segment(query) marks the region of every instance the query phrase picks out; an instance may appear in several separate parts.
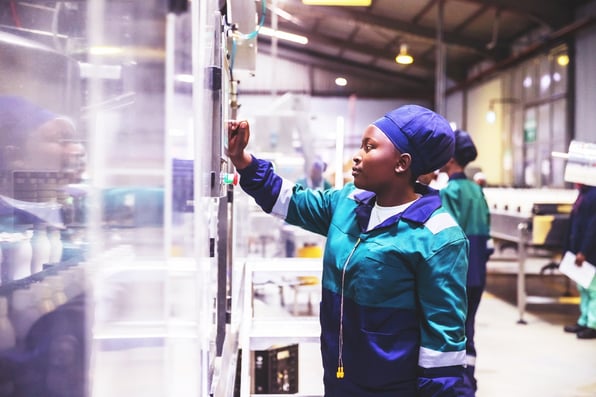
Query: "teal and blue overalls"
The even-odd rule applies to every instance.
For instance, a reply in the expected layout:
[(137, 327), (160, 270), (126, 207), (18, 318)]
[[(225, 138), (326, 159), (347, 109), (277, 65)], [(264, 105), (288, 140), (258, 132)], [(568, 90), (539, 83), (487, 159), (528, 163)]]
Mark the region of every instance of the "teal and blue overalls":
[(360, 190), (350, 183), (340, 190), (313, 191), (288, 181), (275, 174), (271, 163), (253, 158), (251, 165), (240, 171), (240, 186), (267, 212), (277, 216), (292, 224), (327, 237), (323, 261), (322, 296), (320, 312), (322, 361), (324, 370), (325, 397), (340, 397), (398, 396), (403, 397), (457, 396), (456, 385), (462, 382), (465, 363), (466, 278), (468, 263), (468, 240), (451, 215), (442, 206), (437, 192), (423, 195), (403, 212), (388, 219), (370, 231), (366, 230), (375, 198), (373, 193)]
[(469, 241), (470, 246), (467, 282), (468, 313), (466, 321), (467, 351), (467, 363), (465, 380), (467, 387), (466, 396), (473, 396), (477, 387), (475, 376), (475, 364), (477, 352), (474, 340), (475, 332), (475, 318), (486, 284), (487, 261), (492, 253), (492, 248), (487, 245), (490, 238), (490, 212), (482, 188), (475, 182), (468, 179), (463, 172), (451, 175), (448, 184), (440, 190), (443, 207), (449, 211), (464, 231)]

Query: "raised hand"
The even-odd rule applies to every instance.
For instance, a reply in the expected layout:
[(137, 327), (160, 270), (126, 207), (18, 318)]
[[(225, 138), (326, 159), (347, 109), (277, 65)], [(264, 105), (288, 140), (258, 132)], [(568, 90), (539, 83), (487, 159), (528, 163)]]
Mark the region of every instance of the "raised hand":
[(242, 169), (247, 167), (251, 163), (252, 159), (251, 155), (247, 152), (245, 150), (248, 144), (250, 136), (250, 130), (248, 122), (246, 120), (240, 121), (233, 120), (228, 122), (228, 146), (226, 152), (236, 169)]

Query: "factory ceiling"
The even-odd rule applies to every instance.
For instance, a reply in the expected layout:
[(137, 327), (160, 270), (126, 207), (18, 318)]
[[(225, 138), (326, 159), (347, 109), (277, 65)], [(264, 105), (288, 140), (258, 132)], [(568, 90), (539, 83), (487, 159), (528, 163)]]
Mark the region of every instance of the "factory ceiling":
[[(367, 97), (418, 97), (432, 100), (436, 94), (436, 81), (444, 81), (447, 89), (457, 89), (489, 75), (493, 71), (523, 59), (529, 55), (570, 41), (575, 31), (593, 21), (576, 18), (577, 8), (587, 2), (578, 0), (372, 0), (368, 7), (324, 6), (304, 5), (301, 0), (268, 0), (264, 26), (276, 24), (279, 30), (308, 37), (308, 45), (295, 44), (281, 39), (273, 46), (271, 39), (259, 34), (259, 53), (272, 53), (273, 48), (277, 57), (309, 65), (315, 70), (331, 71), (343, 76), (352, 83), (345, 92)], [(395, 58), (404, 43), (415, 61), (409, 65), (397, 65)], [(326, 85), (312, 85), (310, 95), (333, 95), (338, 91)], [(445, 56), (437, 56), (439, 48)]]
[[(279, 30), (307, 37), (308, 45), (297, 44), (280, 39), (274, 40), (263, 34), (258, 34), (258, 53), (309, 66), (313, 78), (322, 74), (343, 76), (349, 83), (339, 91), (332, 79), (312, 78), (307, 93), (314, 96), (347, 95), (354, 94), (363, 97), (419, 98), (429, 100), (436, 98), (438, 82), (448, 91), (458, 89), (490, 76), (492, 72), (521, 61), (541, 51), (547, 51), (558, 45), (572, 43), (574, 33), (593, 22), (593, 18), (583, 19), (577, 10), (590, 0), (371, 0), (370, 6), (343, 7), (305, 5), (302, 0), (254, 0), (255, 11), (265, 27), (277, 26)], [(84, 57), (85, 22), (90, 0), (55, 1), (51, 0), (9, 0), (0, 2), (0, 32), (13, 33), (45, 43), (80, 59)], [(165, 42), (165, 13), (172, 4), (192, 4), (183, 0), (105, 0), (106, 8), (114, 15), (106, 20), (105, 34), (127, 34), (146, 47), (157, 47)], [(413, 56), (414, 62), (408, 65), (397, 64), (395, 58), (403, 44), (407, 46), (407, 52)], [(225, 15), (227, 3), (253, 0), (219, 0), (220, 8)]]

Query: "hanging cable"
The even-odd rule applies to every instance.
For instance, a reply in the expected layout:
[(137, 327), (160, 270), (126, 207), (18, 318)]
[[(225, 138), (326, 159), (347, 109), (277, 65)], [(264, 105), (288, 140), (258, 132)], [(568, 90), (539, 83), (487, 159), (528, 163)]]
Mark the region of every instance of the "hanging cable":
[(261, 0), (261, 6), (262, 4), (261, 11), (261, 17), (259, 23), (254, 31), (249, 33), (242, 36), (242, 38), (247, 40), (253, 38), (257, 36), (260, 29), (264, 24), (266, 13), (266, 0)]
[(227, 35), (232, 37), (232, 46), (231, 51), (229, 57), (230, 69), (230, 73), (232, 76), (232, 71), (234, 64), (237, 46), (237, 39), (248, 40), (255, 38), (258, 34), (260, 28), (264, 25), (266, 13), (266, 0), (261, 0), (261, 14), (259, 22), (256, 28), (251, 33), (243, 34), (237, 30), (237, 26), (228, 22), (226, 17), (226, 24), (228, 28), (226, 32)]

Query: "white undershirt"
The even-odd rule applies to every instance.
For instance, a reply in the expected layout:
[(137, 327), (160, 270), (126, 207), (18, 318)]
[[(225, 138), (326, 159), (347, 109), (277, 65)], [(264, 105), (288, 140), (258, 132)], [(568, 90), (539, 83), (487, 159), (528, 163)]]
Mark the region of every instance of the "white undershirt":
[(376, 204), (376, 202), (371, 212), (368, 226), (367, 231), (372, 229), (381, 223), (388, 218), (404, 211), (411, 205), (420, 198), (420, 194), (416, 199), (410, 202), (396, 206), (387, 207)]

